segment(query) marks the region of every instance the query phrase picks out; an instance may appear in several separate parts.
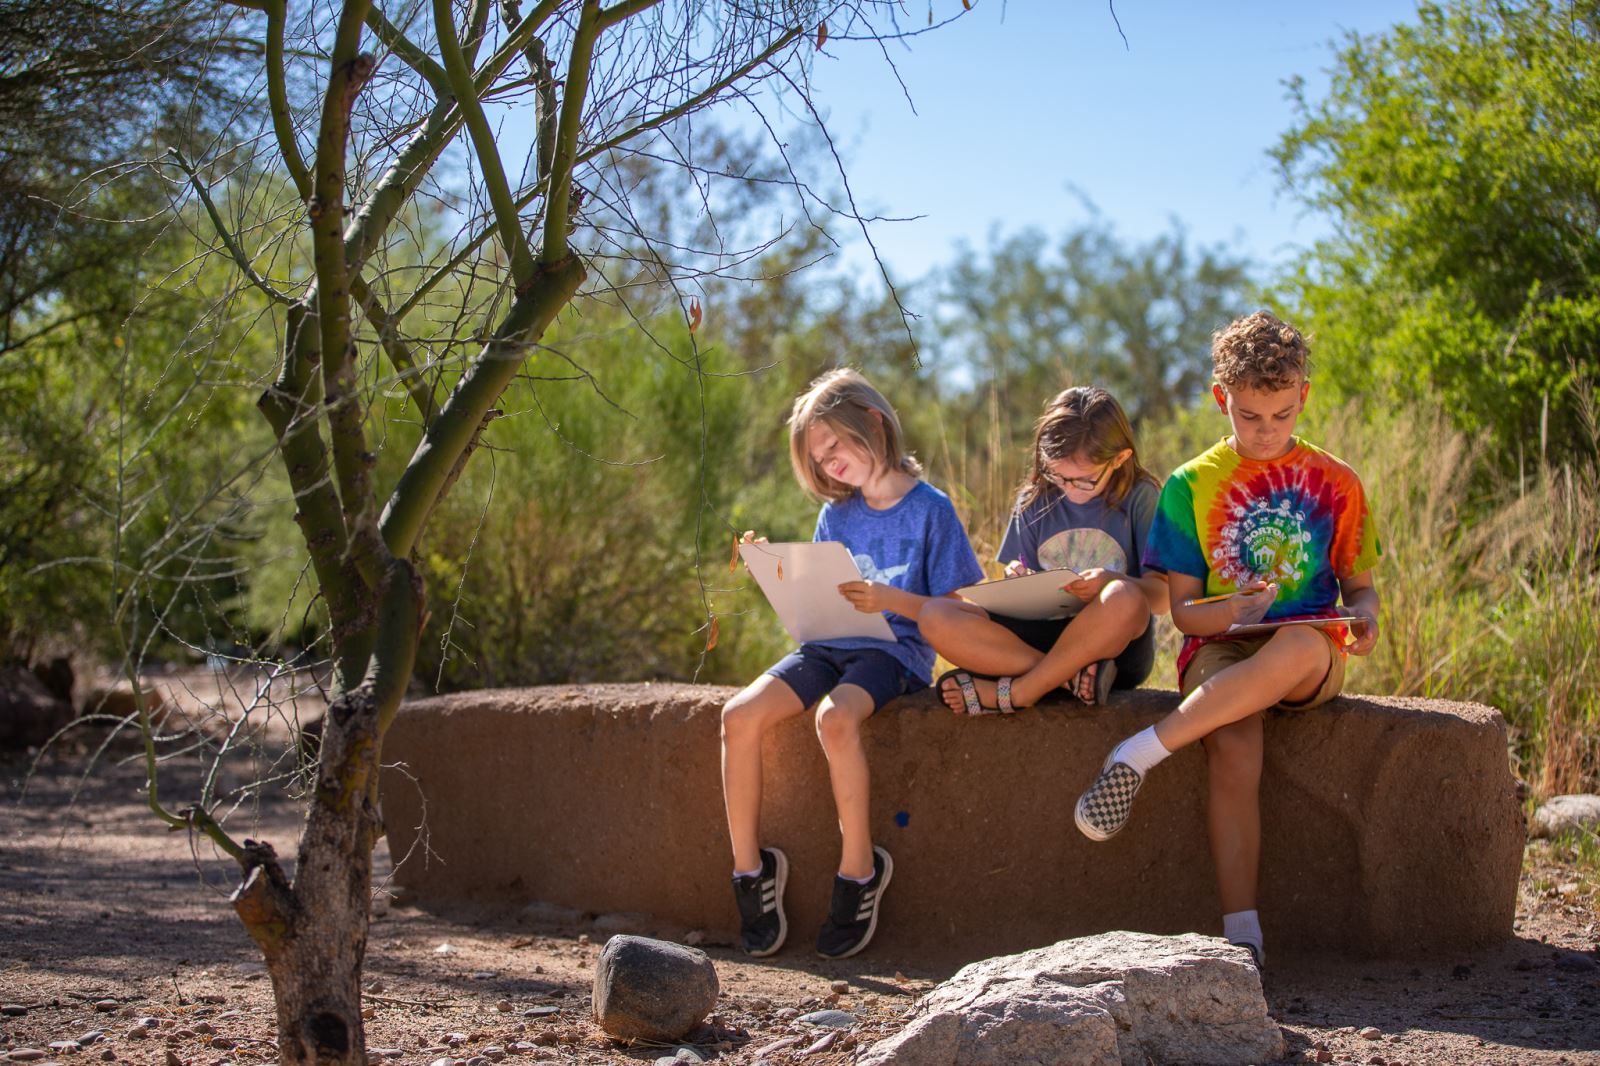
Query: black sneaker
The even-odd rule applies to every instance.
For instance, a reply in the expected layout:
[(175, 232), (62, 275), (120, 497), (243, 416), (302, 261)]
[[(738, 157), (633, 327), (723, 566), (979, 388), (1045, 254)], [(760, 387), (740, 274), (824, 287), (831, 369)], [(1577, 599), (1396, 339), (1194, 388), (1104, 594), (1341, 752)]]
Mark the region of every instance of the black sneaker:
[(765, 957), (777, 952), (785, 940), (787, 929), (783, 898), (788, 872), (788, 864), (785, 854), (777, 848), (761, 848), (761, 870), (759, 874), (733, 878), (733, 887), (741, 919), (741, 943), (745, 952), (754, 957)]
[(868, 883), (862, 884), (839, 877), (835, 878), (829, 913), (818, 936), (817, 953), (823, 957), (837, 959), (850, 957), (866, 947), (875, 931), (882, 894), (892, 876), (893, 862), (888, 852), (880, 846), (874, 846), (874, 875)]

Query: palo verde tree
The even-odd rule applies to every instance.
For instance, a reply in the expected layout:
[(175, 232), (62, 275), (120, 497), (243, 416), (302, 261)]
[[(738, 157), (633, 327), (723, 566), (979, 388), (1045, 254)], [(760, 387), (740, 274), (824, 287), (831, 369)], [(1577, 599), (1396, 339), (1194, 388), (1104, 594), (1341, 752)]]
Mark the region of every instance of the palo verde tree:
[[(812, 57), (826, 45), (898, 36), (902, 4), (888, 0), (432, 0), (424, 2), (237, 0), (233, 35), (258, 38), (263, 59), (257, 87), (271, 114), (263, 129), (236, 129), (200, 154), (176, 151), (151, 162), (171, 179), (179, 219), (194, 226), (211, 255), (231, 260), (240, 284), (211, 302), (217, 312), (277, 337), (276, 367), (239, 366), (241, 347), (210, 346), (200, 381), (261, 382), (257, 407), (268, 424), (326, 621), (331, 698), (293, 870), (264, 842), (234, 839), (211, 788), (181, 811), (161, 800), (149, 713), (141, 707), (153, 810), (171, 826), (202, 834), (241, 866), (233, 907), (264, 955), (275, 992), (281, 1061), (365, 1064), (359, 981), (367, 935), (372, 851), (379, 830), (378, 773), (383, 739), (410, 682), (427, 605), (417, 562), (430, 516), (485, 440), (509, 384), (535, 366), (586, 378), (576, 345), (541, 343), (564, 310), (587, 301), (677, 303), (691, 333), (702, 311), (689, 291), (697, 277), (729, 272), (758, 253), (712, 228), (708, 245), (684, 247), (675, 213), (694, 217), (714, 207), (713, 180), (740, 174), (739, 161), (700, 156), (693, 118), (718, 101), (736, 96), (762, 126), (776, 131), (780, 116), (816, 119), (807, 92)], [(682, 167), (699, 193), (667, 217), (638, 217), (628, 197), (642, 165)], [(800, 199), (798, 213), (831, 211), (792, 170), (779, 185)], [(385, 420), (391, 397), (404, 393), (406, 421)]]

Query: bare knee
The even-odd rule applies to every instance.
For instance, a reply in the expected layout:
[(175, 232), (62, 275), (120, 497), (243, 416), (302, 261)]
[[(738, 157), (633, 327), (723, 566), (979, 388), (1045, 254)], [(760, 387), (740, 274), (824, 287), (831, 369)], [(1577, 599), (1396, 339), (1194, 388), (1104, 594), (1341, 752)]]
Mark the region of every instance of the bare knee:
[(825, 751), (837, 750), (844, 746), (857, 743), (859, 739), (862, 715), (827, 698), (818, 706), (815, 716), (815, 727), (818, 738)]
[(723, 707), (721, 713), (721, 733), (724, 741), (731, 739), (738, 740), (760, 735), (774, 719), (771, 707), (771, 700), (762, 698), (764, 694), (746, 689), (732, 697)]
[(948, 639), (965, 614), (953, 601), (933, 600), (922, 605), (917, 621), (919, 630), (924, 639), (936, 647)]
[(1208, 771), (1214, 784), (1232, 788), (1253, 788), (1258, 785), (1262, 768), (1263, 747), (1260, 717), (1252, 717), (1217, 730), (1202, 739), (1208, 758)]
[(1113, 622), (1131, 629), (1137, 627), (1137, 632), (1142, 632), (1149, 619), (1150, 613), (1148, 602), (1143, 591), (1131, 581), (1118, 580), (1110, 583), (1102, 590), (1099, 599)]

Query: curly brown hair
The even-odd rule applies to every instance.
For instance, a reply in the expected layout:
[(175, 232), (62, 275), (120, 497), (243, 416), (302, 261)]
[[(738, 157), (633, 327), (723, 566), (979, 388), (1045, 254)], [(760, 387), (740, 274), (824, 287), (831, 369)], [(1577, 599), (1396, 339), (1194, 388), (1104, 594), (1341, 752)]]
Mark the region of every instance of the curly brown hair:
[(1298, 330), (1267, 311), (1261, 310), (1235, 320), (1213, 335), (1212, 349), (1215, 379), (1227, 390), (1277, 391), (1297, 385), (1307, 378), (1309, 370), (1309, 347), (1305, 338)]

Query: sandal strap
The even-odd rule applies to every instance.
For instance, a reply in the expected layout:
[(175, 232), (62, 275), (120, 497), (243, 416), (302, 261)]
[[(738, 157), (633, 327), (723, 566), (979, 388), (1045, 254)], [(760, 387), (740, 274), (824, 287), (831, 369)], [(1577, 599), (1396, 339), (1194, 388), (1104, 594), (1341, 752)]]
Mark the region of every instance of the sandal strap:
[(997, 701), (999, 712), (1006, 714), (1012, 714), (1017, 709), (1012, 705), (1011, 695), (1012, 677), (1000, 677), (997, 681)]

